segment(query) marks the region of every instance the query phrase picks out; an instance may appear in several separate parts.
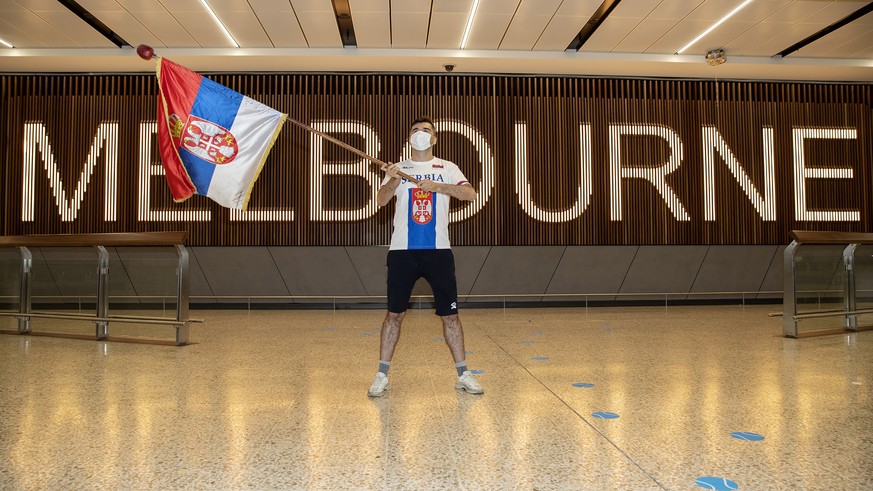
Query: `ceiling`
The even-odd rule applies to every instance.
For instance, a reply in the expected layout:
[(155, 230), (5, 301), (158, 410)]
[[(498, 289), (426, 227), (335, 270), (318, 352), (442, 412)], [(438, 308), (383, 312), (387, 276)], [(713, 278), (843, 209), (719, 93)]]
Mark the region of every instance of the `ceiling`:
[[(563, 74), (594, 76), (627, 76), (789, 80), (873, 81), (873, 14), (863, 14), (872, 2), (853, 0), (755, 0), (679, 56), (675, 52), (743, 2), (738, 0), (480, 0), (465, 49), (459, 49), (474, 0), (206, 0), (240, 46), (235, 48), (216, 25), (199, 0), (0, 0), (0, 38), (16, 47), (0, 47), (0, 72), (147, 72), (155, 66), (137, 57), (134, 46), (150, 44), (158, 53), (199, 72), (443, 72), (445, 64), (455, 64), (454, 73)], [(706, 65), (704, 53), (715, 48), (724, 49), (728, 62), (717, 66)], [(578, 50), (568, 48), (579, 34), (595, 27)], [(813, 36), (819, 37), (783, 57), (778, 54)]]

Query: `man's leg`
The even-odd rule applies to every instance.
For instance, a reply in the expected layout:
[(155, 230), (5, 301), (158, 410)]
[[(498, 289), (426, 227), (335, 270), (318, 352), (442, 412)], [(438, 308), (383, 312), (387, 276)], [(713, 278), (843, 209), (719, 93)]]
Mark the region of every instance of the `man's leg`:
[(450, 350), (456, 364), (465, 360), (465, 352), (463, 330), (458, 314), (449, 315), (441, 316), (444, 333), (444, 338)]
[(372, 384), (368, 392), (369, 397), (380, 397), (384, 395), (388, 388), (388, 372), (395, 348), (399, 338), (402, 320), (406, 312), (394, 313), (389, 311), (386, 316), (383, 322), (380, 340), (380, 357), (379, 368)]
[(405, 312), (398, 313), (388, 312), (383, 322), (380, 343), (380, 362), (385, 361), (389, 362), (392, 360), (394, 351), (399, 338), (402, 322)]
[(395, 348), (399, 338), (402, 320), (405, 313), (394, 313), (389, 311), (386, 316), (383, 322), (380, 343), (380, 356), (379, 369), (373, 382), (367, 394), (372, 397), (380, 397), (384, 395), (388, 388), (388, 372)]
[(465, 352), (463, 330), (458, 314), (457, 286), (455, 272), (454, 258), (450, 249), (430, 251), (423, 259), (424, 266), (423, 275), (430, 285), (433, 292), (435, 304), (435, 312), (442, 320), (445, 341), (449, 348), (456, 364), (465, 361)]
[(459, 377), (455, 387), (472, 394), (483, 394), (484, 390), (467, 367), (465, 357), (464, 339), (462, 326), (458, 314), (440, 316), (443, 322), (444, 336), (447, 344), (452, 354)]
[(451, 352), (458, 376), (458, 382), (454, 387), (476, 394), (482, 394), (484, 391), (467, 368), (464, 337), (462, 325), (458, 313), (457, 284), (455, 274), (454, 258), (451, 250), (436, 250), (431, 254), (425, 276), (433, 291), (435, 301), (436, 313), (442, 320), (445, 341)]
[(388, 311), (383, 322), (380, 340), (380, 359), (378, 372), (368, 392), (370, 397), (381, 397), (388, 390), (388, 373), (393, 354), (399, 338), (402, 320), (415, 282), (418, 277), (415, 260), (411, 251), (389, 251), (386, 262), (388, 267), (387, 289), (388, 297)]

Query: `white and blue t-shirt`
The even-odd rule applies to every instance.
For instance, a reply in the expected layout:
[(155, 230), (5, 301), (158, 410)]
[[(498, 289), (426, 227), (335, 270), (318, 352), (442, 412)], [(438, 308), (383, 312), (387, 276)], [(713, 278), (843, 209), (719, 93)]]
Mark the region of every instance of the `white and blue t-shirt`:
[[(395, 190), (396, 201), (395, 205), (394, 226), (390, 250), (435, 249), (450, 249), (448, 229), (450, 203), (448, 195), (423, 191), (410, 181), (401, 177), (401, 182)], [(468, 183), (467, 179), (456, 164), (435, 157), (432, 161), (420, 162), (406, 160), (397, 164), (401, 171), (419, 180), (431, 180), (436, 182), (454, 185)], [(385, 185), (390, 179), (387, 175), (381, 185)]]

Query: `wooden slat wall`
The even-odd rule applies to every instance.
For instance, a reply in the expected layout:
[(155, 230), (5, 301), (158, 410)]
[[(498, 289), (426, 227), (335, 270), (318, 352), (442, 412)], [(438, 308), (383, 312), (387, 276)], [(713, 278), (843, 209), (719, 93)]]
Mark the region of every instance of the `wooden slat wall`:
[[(472, 184), (493, 183), (486, 200), (472, 216), (457, 220), (450, 228), (454, 245), (733, 244), (787, 244), (790, 229), (871, 232), (871, 85), (536, 77), (397, 74), (214, 74), (209, 77), (308, 124), (331, 125), (329, 133), (388, 162), (402, 158), (409, 122), (420, 113), (433, 116), (441, 130), (435, 154), (459, 164)], [(355, 155), (331, 143), (315, 141), (307, 131), (289, 123), (283, 128), (251, 197), (250, 208), (257, 219), (235, 220), (229, 211), (200, 196), (175, 205), (161, 176), (151, 177), (148, 197), (139, 188), (140, 161), (150, 154), (149, 165), (159, 165), (155, 136), (141, 131), (154, 127), (157, 87), (154, 75), (4, 75), (0, 77), (2, 103), (2, 231), (3, 235), (189, 230), (191, 245), (371, 245), (389, 243), (393, 208), (374, 210), (369, 186), (363, 177), (333, 174), (315, 180), (314, 165), (341, 172), (344, 166), (364, 166)], [(773, 145), (775, 220), (764, 219), (729, 168), (727, 151), (762, 198), (758, 207), (763, 210), (768, 133)], [(851, 169), (852, 178), (839, 178), (839, 171), (814, 171), (803, 180), (808, 211), (833, 212), (827, 219), (799, 220), (796, 211), (801, 191), (795, 174), (800, 146), (808, 168)], [(677, 168), (663, 178), (625, 178), (612, 187), (610, 171), (652, 176), (672, 157)], [(109, 180), (107, 155), (117, 153), (117, 190), (109, 193), (111, 203), (103, 203)], [(711, 181), (707, 181), (707, 157), (714, 151), (703, 135), (720, 138), (726, 146), (712, 159)], [(707, 189), (714, 193), (715, 217), (706, 219)], [(90, 154), (95, 169), (86, 185), (82, 177)], [(580, 182), (590, 182), (590, 190), (578, 204)], [(58, 180), (45, 169), (47, 160), (56, 163)], [(797, 147), (798, 128), (807, 133), (805, 143)], [(313, 161), (314, 146), (320, 144), (321, 160)], [(681, 158), (667, 143), (683, 146)], [(381, 177), (375, 166), (369, 166), (374, 181)], [(27, 162), (36, 162), (32, 175), (26, 174)], [(29, 198), (34, 214), (29, 219), (25, 209)], [(463, 204), (456, 203), (452, 209), (460, 215)], [(358, 132), (367, 131), (374, 137), (366, 140)], [(57, 204), (61, 188), (67, 200)], [(80, 203), (73, 198), (79, 182)], [(40, 147), (23, 144), (41, 139)], [(491, 161), (480, 158), (490, 149)]]

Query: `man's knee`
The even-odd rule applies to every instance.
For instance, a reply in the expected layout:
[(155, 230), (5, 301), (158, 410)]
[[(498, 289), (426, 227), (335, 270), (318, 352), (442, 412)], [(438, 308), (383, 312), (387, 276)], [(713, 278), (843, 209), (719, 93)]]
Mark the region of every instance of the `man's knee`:
[(386, 321), (389, 322), (393, 323), (397, 323), (401, 322), (405, 314), (405, 312), (401, 312), (397, 313), (388, 311), (386, 317)]

